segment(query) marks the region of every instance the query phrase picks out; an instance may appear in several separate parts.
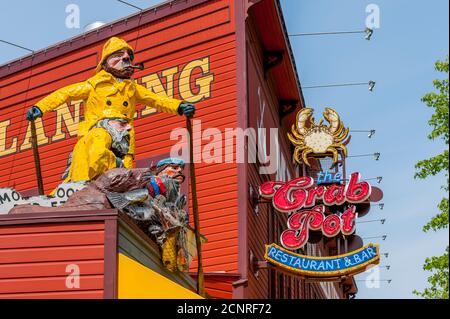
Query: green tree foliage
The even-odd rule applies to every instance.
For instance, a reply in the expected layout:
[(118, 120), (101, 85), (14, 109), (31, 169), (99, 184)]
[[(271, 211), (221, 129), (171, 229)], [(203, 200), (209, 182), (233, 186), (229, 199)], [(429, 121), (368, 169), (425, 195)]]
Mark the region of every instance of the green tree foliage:
[[(432, 131), (428, 136), (429, 140), (442, 139), (447, 147), (443, 152), (429, 159), (419, 161), (416, 165), (417, 173), (416, 171), (415, 178), (425, 179), (429, 176), (434, 176), (441, 172), (445, 172), (446, 184), (441, 187), (448, 193), (449, 189), (449, 152), (448, 148), (449, 144), (449, 80), (448, 76), (449, 70), (449, 61), (447, 56), (446, 60), (436, 62), (435, 67), (437, 71), (442, 72), (446, 74), (446, 78), (433, 81), (434, 86), (438, 92), (432, 92), (425, 95), (422, 100), (427, 106), (434, 109), (434, 113), (428, 123), (432, 127)], [(431, 287), (426, 289), (422, 292), (414, 291), (415, 294), (428, 299), (449, 299), (449, 247), (447, 247), (445, 253), (441, 256), (435, 256), (426, 259), (423, 269), (433, 274), (427, 279)], [(436, 231), (448, 228), (449, 222), (449, 197), (444, 197), (438, 205), (438, 213), (423, 228), (424, 233), (430, 230)]]

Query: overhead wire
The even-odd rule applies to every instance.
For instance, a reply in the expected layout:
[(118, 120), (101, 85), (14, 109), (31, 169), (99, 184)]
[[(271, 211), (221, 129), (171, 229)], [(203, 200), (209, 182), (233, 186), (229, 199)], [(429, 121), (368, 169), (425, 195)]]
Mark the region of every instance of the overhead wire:
[[(19, 48), (27, 51), (31, 52), (30, 70), (29, 71), (27, 84), (25, 92), (24, 104), (22, 108), (23, 112), (21, 112), (23, 115), (20, 120), (18, 137), (20, 138), (22, 132), (23, 126), (24, 128), (23, 121), (26, 119), (24, 114), (27, 107), (28, 97), (29, 92), (31, 84), (31, 80), (33, 73), (34, 65), (35, 51), (31, 49), (22, 46), (5, 40), (0, 40), (0, 42)], [(12, 158), (12, 162), (9, 171), (7, 180), (9, 185), (10, 185), (14, 188), (16, 183), (11, 183), (11, 178), (13, 170), (15, 166), (15, 163), (18, 152), (15, 152)]]

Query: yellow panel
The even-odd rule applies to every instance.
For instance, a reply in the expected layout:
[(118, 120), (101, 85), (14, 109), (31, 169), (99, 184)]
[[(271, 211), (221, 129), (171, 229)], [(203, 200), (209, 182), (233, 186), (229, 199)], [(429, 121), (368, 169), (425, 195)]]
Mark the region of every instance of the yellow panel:
[(202, 299), (202, 297), (152, 270), (122, 254), (118, 253), (118, 298), (121, 299)]

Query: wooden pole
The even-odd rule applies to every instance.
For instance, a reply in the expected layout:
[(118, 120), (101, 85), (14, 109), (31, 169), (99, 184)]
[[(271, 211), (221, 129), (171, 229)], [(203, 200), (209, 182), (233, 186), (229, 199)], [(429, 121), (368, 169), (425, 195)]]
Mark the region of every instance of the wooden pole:
[(200, 228), (198, 208), (198, 204), (196, 186), (196, 179), (194, 159), (193, 140), (193, 133), (192, 124), (190, 118), (187, 118), (186, 122), (189, 135), (190, 170), (190, 183), (192, 192), (193, 210), (194, 223), (196, 240), (197, 252), (198, 265), (197, 276), (197, 292), (201, 297), (206, 297), (204, 285), (204, 276), (202, 262), (202, 246)]
[(44, 189), (42, 175), (41, 170), (39, 153), (38, 148), (38, 143), (36, 130), (35, 121), (31, 119), (30, 123), (31, 127), (31, 132), (32, 146), (34, 158), (36, 175), (38, 186), (39, 195), (44, 195)]

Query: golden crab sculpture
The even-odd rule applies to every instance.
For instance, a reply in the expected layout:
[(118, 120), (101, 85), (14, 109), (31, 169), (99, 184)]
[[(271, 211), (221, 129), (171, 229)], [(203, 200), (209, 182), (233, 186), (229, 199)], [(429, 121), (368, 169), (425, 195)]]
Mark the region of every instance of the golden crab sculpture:
[[(348, 137), (348, 128), (345, 128), (338, 113), (333, 108), (325, 108), (323, 115), (329, 124), (328, 126), (323, 124), (323, 119), (316, 125), (312, 115), (314, 110), (310, 108), (305, 108), (298, 112), (296, 124), (292, 126), (292, 133), (287, 133), (289, 140), (295, 145), (294, 160), (301, 165), (301, 159), (306, 165), (311, 166), (308, 160), (308, 156), (312, 153), (320, 157), (332, 156), (334, 165), (338, 160), (338, 150), (342, 150), (344, 157), (347, 157), (347, 149), (343, 141)], [(306, 126), (309, 121), (309, 127)]]

